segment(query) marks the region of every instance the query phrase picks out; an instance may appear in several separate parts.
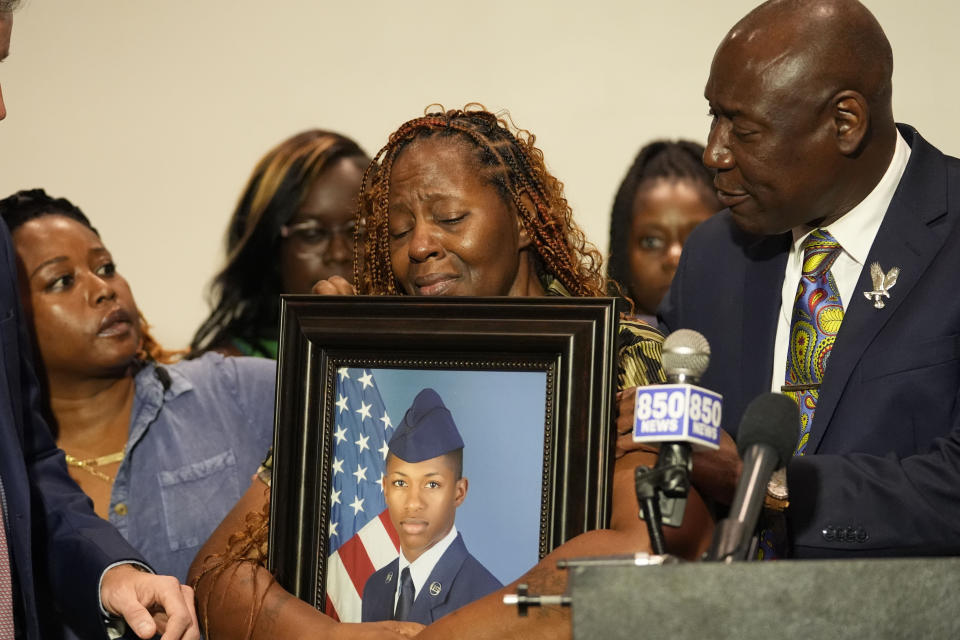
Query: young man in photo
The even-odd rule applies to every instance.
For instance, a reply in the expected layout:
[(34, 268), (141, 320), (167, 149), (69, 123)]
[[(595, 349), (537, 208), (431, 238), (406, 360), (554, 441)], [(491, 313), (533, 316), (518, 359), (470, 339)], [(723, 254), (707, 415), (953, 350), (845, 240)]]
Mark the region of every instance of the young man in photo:
[(456, 509), (463, 503), (468, 491), (468, 480), (462, 474), (463, 441), (449, 411), (434, 389), (424, 389), (417, 396), (390, 440), (383, 483), (384, 494), (391, 521), (399, 536), (401, 553), (398, 558), (372, 575), (365, 585), (362, 601), (362, 621), (368, 622), (392, 619), (427, 624), (501, 587), (501, 583), (467, 551), (463, 538), (454, 525)]

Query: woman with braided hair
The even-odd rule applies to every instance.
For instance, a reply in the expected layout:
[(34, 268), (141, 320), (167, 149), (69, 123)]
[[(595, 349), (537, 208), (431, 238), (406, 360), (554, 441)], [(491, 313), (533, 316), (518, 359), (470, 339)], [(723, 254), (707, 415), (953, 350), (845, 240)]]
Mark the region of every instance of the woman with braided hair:
[[(364, 243), (357, 245), (354, 270), (360, 293), (430, 295), (468, 295), (541, 295), (554, 283), (576, 297), (605, 295), (600, 254), (586, 239), (574, 220), (561, 183), (547, 171), (542, 153), (535, 145), (535, 136), (524, 129), (513, 133), (507, 122), (486, 111), (475, 109), (431, 114), (407, 122), (396, 131), (366, 172), (370, 187), (363, 192), (368, 230)], [(487, 223), (489, 234), (471, 241), (471, 247), (452, 247), (457, 275), (424, 287), (417, 283), (421, 271), (408, 265), (421, 263), (417, 224), (422, 222), (450, 230), (447, 235), (467, 236), (475, 225)], [(516, 250), (491, 252), (503, 242)], [(479, 271), (468, 268), (481, 259), (486, 269)], [(414, 194), (427, 194), (429, 189), (429, 203)], [(488, 272), (496, 260), (499, 271)], [(450, 210), (433, 215), (435, 208)], [(467, 204), (483, 208), (476, 213)]]
[[(508, 122), (480, 108), (468, 106), (466, 110), (440, 111), (406, 122), (392, 136), (366, 171), (357, 218), (365, 221), (366, 235), (355, 241), (354, 285), (337, 276), (317, 284), (315, 292), (325, 294), (388, 294), (477, 296), (604, 295), (606, 285), (600, 257), (575, 224), (560, 182), (549, 173), (529, 131), (514, 131)], [(267, 528), (266, 490), (257, 480), (197, 558), (190, 572), (197, 590), (200, 616), (211, 639), (247, 630), (256, 638), (297, 634), (313, 627), (350, 638), (349, 625), (337, 625), (282, 590), (261, 567)], [(656, 452), (645, 451), (620, 452), (615, 475), (611, 530), (589, 532), (561, 546), (520, 579), (536, 593), (562, 593), (567, 577), (554, 568), (558, 557), (650, 550), (645, 524), (638, 520), (632, 473), (638, 464), (654, 464)], [(432, 623), (417, 637), (454, 638), (555, 637), (570, 630), (568, 610), (540, 608), (524, 619), (502, 605), (502, 594), (516, 588), (511, 585)], [(622, 389), (663, 380), (659, 364), (661, 335), (645, 325), (627, 322), (621, 326), (619, 384)], [(696, 557), (708, 545), (710, 528), (706, 507), (693, 491), (684, 529), (673, 532), (669, 542), (674, 553)], [(622, 405), (633, 406), (627, 392)], [(260, 476), (269, 479), (267, 468)]]

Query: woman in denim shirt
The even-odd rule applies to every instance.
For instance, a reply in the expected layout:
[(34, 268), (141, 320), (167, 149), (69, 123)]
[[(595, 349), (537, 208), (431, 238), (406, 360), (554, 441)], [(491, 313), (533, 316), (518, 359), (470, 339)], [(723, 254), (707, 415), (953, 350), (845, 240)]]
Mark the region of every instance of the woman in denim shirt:
[(11, 229), (18, 257), (23, 304), (31, 316), (58, 444), (66, 453), (71, 475), (91, 498), (98, 513), (109, 520), (142, 553), (156, 571), (185, 580), (189, 565), (198, 549), (245, 490), (272, 439), (275, 362), (257, 358), (225, 358), (216, 353), (181, 363), (158, 347), (147, 332), (128, 285), (85, 215), (67, 200), (50, 198), (43, 190), (22, 191), (0, 202), (0, 214)]

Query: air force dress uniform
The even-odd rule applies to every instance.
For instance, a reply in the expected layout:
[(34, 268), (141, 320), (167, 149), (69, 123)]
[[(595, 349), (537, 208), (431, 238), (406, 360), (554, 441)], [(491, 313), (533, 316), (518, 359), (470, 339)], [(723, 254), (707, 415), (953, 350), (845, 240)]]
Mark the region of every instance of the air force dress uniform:
[[(500, 588), (502, 584), (477, 560), (467, 550), (461, 534), (457, 534), (433, 567), (402, 620), (428, 624), (457, 609)], [(450, 413), (434, 389), (425, 389), (419, 393), (389, 442), (389, 450), (394, 456), (411, 463), (421, 462), (462, 448), (464, 444)], [(362, 621), (367, 622), (395, 619), (395, 602), (400, 578), (398, 558), (371, 575), (365, 586), (362, 601)]]

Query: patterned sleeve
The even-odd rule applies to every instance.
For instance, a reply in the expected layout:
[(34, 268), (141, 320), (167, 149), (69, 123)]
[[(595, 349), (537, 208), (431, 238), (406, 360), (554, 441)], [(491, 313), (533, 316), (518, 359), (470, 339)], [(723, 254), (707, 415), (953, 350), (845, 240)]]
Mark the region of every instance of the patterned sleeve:
[(645, 323), (623, 315), (619, 321), (618, 372), (618, 389), (666, 382), (661, 363), (663, 336), (658, 330)]

